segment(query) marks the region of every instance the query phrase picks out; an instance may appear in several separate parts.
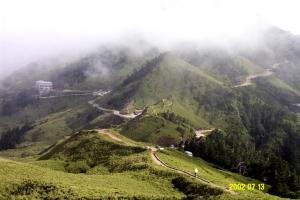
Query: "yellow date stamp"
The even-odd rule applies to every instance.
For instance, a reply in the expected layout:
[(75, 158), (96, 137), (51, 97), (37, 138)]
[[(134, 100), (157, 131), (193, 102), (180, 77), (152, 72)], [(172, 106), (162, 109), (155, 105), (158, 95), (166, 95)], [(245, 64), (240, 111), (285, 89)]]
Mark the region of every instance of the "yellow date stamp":
[(261, 191), (265, 190), (265, 184), (263, 183), (259, 184), (253, 183), (246, 183), (248, 184), (242, 183), (232, 183), (230, 184), (229, 185), (229, 190), (241, 191), (250, 190), (261, 190)]

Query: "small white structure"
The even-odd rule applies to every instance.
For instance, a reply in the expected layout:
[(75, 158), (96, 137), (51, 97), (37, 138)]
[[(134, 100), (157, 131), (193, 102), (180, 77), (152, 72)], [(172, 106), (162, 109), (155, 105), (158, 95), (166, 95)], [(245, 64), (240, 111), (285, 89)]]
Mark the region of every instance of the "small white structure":
[(37, 81), (36, 82), (36, 87), (38, 91), (40, 97), (41, 96), (49, 95), (50, 91), (51, 92), (53, 88), (53, 83), (48, 81), (39, 80)]
[(156, 145), (157, 150), (164, 150), (164, 148), (158, 145)]
[(189, 151), (185, 151), (185, 152), (188, 156), (193, 157), (193, 153)]
[(93, 92), (93, 96), (103, 96), (111, 92), (110, 90), (102, 91), (104, 90), (98, 90), (100, 91), (95, 91)]

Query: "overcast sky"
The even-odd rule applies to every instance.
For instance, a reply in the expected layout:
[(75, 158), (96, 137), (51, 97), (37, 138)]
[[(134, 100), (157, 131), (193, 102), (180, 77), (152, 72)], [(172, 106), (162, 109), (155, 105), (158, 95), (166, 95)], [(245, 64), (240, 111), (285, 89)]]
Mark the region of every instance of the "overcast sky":
[(272, 24), (296, 34), (300, 34), (300, 27), (299, 23), (300, 15), (300, 1), (295, 0), (197, 0), (0, 0), (0, 74), (24, 65), (29, 62), (63, 53), (90, 47), (102, 41), (108, 41), (120, 37), (124, 34), (140, 34), (148, 38), (154, 38), (162, 41), (169, 40), (215, 38), (226, 36), (233, 37), (241, 37), (246, 32), (259, 28), (259, 24)]

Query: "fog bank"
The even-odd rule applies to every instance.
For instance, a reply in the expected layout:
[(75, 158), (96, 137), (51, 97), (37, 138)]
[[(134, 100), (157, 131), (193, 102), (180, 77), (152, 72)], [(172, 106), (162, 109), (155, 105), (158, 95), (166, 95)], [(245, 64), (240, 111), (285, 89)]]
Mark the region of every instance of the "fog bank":
[(94, 48), (101, 43), (114, 42), (129, 42), (129, 39), (140, 37), (162, 48), (167, 48), (177, 42), (184, 41), (215, 44), (226, 47), (237, 41), (241, 42), (245, 45), (253, 44), (266, 26), (274, 25), (296, 34), (300, 34), (300, 27), (297, 21), (300, 17), (298, 10), (300, 2), (295, 0), (275, 1), (266, 0), (262, 1), (256, 0), (252, 1), (236, 0), (223, 1), (219, 0), (130, 0), (123, 1), (119, 0), (91, 0), (87, 1), (81, 0), (74, 1), (68, 0), (48, 0), (44, 1), (34, 0), (21, 1), (13, 0), (7, 1), (1, 0), (0, 13), (0, 79), (4, 75), (33, 61), (58, 56), (76, 55)]

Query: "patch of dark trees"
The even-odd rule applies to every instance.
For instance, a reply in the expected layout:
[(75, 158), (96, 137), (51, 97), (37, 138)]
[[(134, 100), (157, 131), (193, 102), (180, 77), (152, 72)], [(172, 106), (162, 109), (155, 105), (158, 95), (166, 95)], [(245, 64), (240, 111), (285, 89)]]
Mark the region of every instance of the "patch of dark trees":
[(17, 93), (16, 95), (4, 98), (4, 99), (1, 104), (1, 115), (7, 116), (11, 116), (13, 114), (18, 112), (22, 109), (28, 105), (36, 105), (38, 104), (38, 100), (36, 97), (36, 91), (33, 89), (27, 89), (29, 90), (24, 90)]
[(87, 70), (92, 67), (92, 65), (87, 59), (83, 59), (78, 62), (69, 64), (64, 68), (57, 74), (54, 74), (50, 81), (53, 81), (55, 83), (56, 87), (61, 89), (71, 87), (77, 84), (81, 83), (86, 80), (87, 76)]
[[(272, 98), (270, 93), (253, 90), (249, 92), (248, 90), (235, 95), (239, 103), (236, 108), (239, 114), (230, 111), (234, 108), (228, 108), (227, 123), (227, 127), (222, 130), (214, 130), (208, 137), (198, 139), (194, 138), (186, 142), (185, 149), (193, 152), (195, 156), (201, 157), (208, 161), (225, 168), (259, 180), (271, 185), (269, 193), (283, 197), (292, 198), (300, 198), (300, 128), (297, 122), (297, 117), (283, 106), (279, 103), (280, 98)], [(256, 93), (254, 98), (250, 92)], [(223, 105), (229, 105), (226, 101)], [(226, 112), (226, 106), (222, 109)], [(268, 104), (263, 103), (263, 101), (268, 102)], [(256, 97), (260, 94), (259, 99)]]
[(129, 77), (124, 80), (121, 86), (123, 87), (129, 84), (130, 83), (141, 80), (156, 67), (158, 66), (158, 65), (161, 61), (163, 57), (163, 53), (162, 55), (156, 57), (150, 60), (146, 61), (146, 63), (138, 70), (135, 69), (133, 73)]
[(188, 179), (188, 178), (181, 176), (174, 178), (172, 181), (173, 186), (179, 190), (180, 191), (184, 193), (187, 197), (183, 199), (189, 200), (187, 199), (209, 199), (213, 196), (218, 196), (224, 193), (224, 192), (222, 189), (214, 187), (204, 184), (202, 184), (196, 181)]
[(24, 125), (24, 126), (11, 129), (8, 130), (2, 134), (0, 141), (0, 150), (14, 149), (17, 145), (21, 143), (25, 134), (34, 127), (31, 123), (28, 123)]

